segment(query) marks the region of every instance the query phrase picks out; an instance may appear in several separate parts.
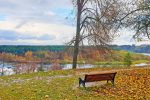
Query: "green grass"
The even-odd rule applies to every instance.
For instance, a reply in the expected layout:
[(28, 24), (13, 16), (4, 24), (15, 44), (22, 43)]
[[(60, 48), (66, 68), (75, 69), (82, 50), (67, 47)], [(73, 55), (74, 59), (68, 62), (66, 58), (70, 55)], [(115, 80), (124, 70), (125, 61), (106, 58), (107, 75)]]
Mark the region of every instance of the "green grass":
[(132, 64), (136, 64), (145, 63), (150, 63), (150, 61), (148, 60), (136, 60), (138, 61), (133, 61)]
[[(113, 93), (113, 95), (109, 95), (106, 90), (118, 88), (116, 87), (118, 86), (114, 87), (113, 88), (111, 84), (105, 84), (101, 86), (88, 87), (87, 89), (81, 88), (78, 87), (78, 78), (80, 77), (84, 77), (85, 72), (86, 73), (93, 72), (99, 72), (108, 70), (112, 70), (112, 68), (93, 68), (91, 69), (87, 69), (67, 70), (54, 71), (46, 72), (41, 72), (28, 74), (14, 75), (10, 76), (6, 76), (0, 77), (0, 100), (103, 100), (107, 99), (111, 100), (115, 100), (115, 97)], [(117, 75), (116, 80), (120, 80), (120, 79), (122, 76), (121, 72), (120, 71)], [(122, 84), (118, 82), (120, 81), (116, 81), (116, 84)], [(115, 95), (119, 98), (121, 98), (122, 97)], [(117, 70), (120, 68), (116, 69)]]

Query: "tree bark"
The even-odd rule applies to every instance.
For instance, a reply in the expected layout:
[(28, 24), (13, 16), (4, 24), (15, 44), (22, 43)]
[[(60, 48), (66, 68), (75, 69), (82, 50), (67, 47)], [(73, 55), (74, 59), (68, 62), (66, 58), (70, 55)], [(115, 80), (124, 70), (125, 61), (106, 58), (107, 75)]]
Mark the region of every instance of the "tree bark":
[(78, 5), (77, 10), (77, 24), (76, 28), (77, 26), (76, 31), (76, 37), (74, 47), (73, 61), (73, 69), (76, 69), (77, 65), (77, 61), (79, 49), (79, 45), (80, 33), (81, 29), (80, 28), (81, 16), (82, 8), (82, 4), (83, 0), (77, 0), (77, 7)]

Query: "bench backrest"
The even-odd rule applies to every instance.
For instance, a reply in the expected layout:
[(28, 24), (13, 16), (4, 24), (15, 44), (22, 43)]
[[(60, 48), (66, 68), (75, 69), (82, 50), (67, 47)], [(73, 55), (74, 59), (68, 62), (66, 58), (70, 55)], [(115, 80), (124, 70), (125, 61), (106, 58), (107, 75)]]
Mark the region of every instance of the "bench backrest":
[(116, 73), (116, 72), (112, 73), (109, 73), (97, 74), (85, 75), (85, 82), (92, 82), (97, 81), (110, 80), (114, 80)]

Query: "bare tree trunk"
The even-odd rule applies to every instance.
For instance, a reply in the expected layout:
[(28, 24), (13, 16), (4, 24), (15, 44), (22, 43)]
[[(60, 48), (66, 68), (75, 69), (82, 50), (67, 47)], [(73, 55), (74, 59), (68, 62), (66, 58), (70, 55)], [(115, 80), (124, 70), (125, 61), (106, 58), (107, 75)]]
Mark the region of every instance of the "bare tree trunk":
[(83, 41), (86, 39), (88, 40), (87, 43), (90, 45), (101, 46), (105, 47), (106, 46), (109, 44), (114, 36), (112, 36), (112, 32), (116, 32), (115, 31), (117, 27), (114, 26), (118, 23), (116, 23), (116, 20), (119, 14), (119, 8), (117, 0), (72, 0), (73, 3), (77, 9), (77, 18), (76, 31), (76, 35), (71, 42), (71, 44), (74, 43), (74, 47), (73, 62), (73, 69), (75, 69), (77, 68), (78, 52), (79, 54), (80, 43), (86, 42), (87, 41)]
[(3, 56), (2, 61), (2, 69), (1, 76), (5, 75), (4, 74), (4, 65), (5, 67), (4, 63), (5, 65), (4, 60), (4, 54), (1, 56)]
[(2, 68), (1, 76), (5, 75), (4, 74), (4, 57), (3, 60), (2, 65), (3, 63)]
[(79, 45), (80, 33), (80, 29), (81, 31), (80, 26), (81, 18), (82, 4), (83, 0), (77, 0), (77, 7), (78, 5), (77, 10), (77, 24), (76, 28), (77, 26), (76, 31), (76, 37), (74, 46), (74, 50), (73, 61), (73, 69), (76, 69), (77, 65), (77, 60), (79, 49)]

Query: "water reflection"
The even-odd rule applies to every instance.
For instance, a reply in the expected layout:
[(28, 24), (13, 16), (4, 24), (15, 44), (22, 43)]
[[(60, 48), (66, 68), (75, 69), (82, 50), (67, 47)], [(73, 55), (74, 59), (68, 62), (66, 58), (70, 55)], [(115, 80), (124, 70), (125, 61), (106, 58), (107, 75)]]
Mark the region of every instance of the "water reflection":
[[(1, 74), (5, 75), (9, 75), (16, 74), (16, 67), (14, 63), (6, 63), (3, 65), (4, 64), (0, 64), (0, 75), (3, 75)], [(52, 69), (50, 68), (54, 65), (50, 64), (43, 64), (42, 66), (39, 64), (38, 63), (36, 70), (35, 68), (34, 72), (40, 71), (38, 70), (42, 67), (41, 71), (42, 70), (43, 71), (47, 71)], [(80, 68), (91, 68), (95, 66), (96, 65), (88, 64), (78, 64), (77, 66), (78, 70)], [(61, 69), (63, 70), (72, 69), (72, 64), (60, 64)], [(150, 65), (150, 64), (142, 63), (138, 64), (136, 64), (133, 66), (140, 67)], [(100, 67), (110, 67), (113, 65), (97, 65)], [(122, 66), (124, 65), (119, 65)]]
[[(6, 63), (3, 65), (4, 64), (0, 64), (0, 74), (1, 76), (3, 71), (3, 75), (9, 75), (16, 74), (16, 67), (14, 63)], [(51, 70), (51, 67), (54, 65), (50, 64), (46, 64), (40, 65), (42, 64), (37, 64), (37, 68), (35, 70), (36, 73), (39, 69), (45, 71)], [(63, 70), (72, 69), (72, 64), (60, 64), (61, 69)], [(89, 64), (79, 64), (78, 63), (77, 68), (91, 68), (95, 65)], [(28, 67), (27, 64), (26, 66)], [(41, 68), (43, 69), (40, 69)]]

